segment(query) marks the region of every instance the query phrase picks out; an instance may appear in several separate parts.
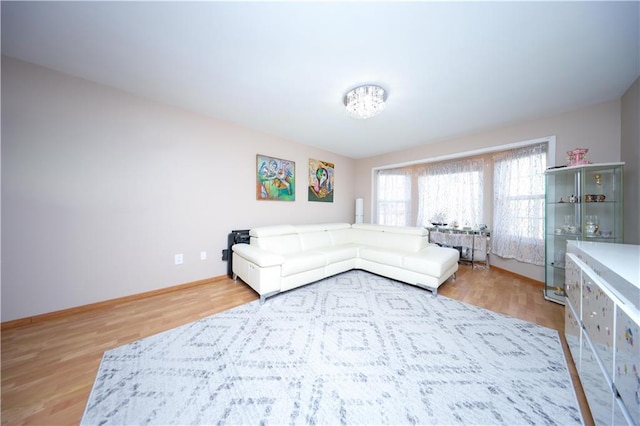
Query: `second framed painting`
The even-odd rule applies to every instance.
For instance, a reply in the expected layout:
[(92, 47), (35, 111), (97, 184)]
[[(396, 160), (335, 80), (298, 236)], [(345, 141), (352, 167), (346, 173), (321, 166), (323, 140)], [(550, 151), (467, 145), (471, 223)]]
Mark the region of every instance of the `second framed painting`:
[(309, 159), (309, 175), (308, 198), (309, 201), (325, 202), (333, 202), (334, 190), (334, 164), (329, 162), (311, 159)]

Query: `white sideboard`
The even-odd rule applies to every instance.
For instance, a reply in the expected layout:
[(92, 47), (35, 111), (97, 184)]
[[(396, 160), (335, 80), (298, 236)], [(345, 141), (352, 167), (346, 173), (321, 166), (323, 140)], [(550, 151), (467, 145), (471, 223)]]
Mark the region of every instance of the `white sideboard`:
[(567, 246), (565, 284), (566, 293), (565, 322), (565, 335), (589, 404), (592, 415), (596, 424), (625, 424), (640, 425), (640, 246), (636, 245), (580, 241), (568, 241)]

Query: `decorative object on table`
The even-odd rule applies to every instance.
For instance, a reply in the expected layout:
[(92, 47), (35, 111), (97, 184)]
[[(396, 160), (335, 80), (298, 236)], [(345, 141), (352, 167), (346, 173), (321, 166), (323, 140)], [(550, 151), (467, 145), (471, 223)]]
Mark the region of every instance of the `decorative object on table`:
[(447, 226), (446, 217), (444, 213), (445, 212), (437, 212), (431, 220), (432, 225), (437, 226)]
[(567, 158), (568, 166), (585, 165), (591, 163), (586, 159), (586, 155), (589, 149), (586, 148), (577, 148), (567, 152)]
[(308, 201), (329, 202), (333, 202), (334, 186), (334, 164), (329, 162), (311, 159), (309, 159), (309, 176), (308, 197)]
[(256, 200), (263, 200), (295, 201), (295, 162), (287, 160), (275, 158), (258, 154), (256, 157)]

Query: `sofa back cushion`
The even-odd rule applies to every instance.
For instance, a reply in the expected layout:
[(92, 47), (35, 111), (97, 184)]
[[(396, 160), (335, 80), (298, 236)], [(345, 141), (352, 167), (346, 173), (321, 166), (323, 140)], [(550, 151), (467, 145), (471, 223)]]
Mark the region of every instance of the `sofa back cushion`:
[(415, 227), (401, 227), (366, 224), (353, 224), (352, 229), (354, 242), (375, 247), (408, 252), (417, 252), (428, 246), (428, 240), (426, 229)]
[(329, 233), (332, 241), (332, 246), (336, 246), (348, 244), (353, 242), (354, 238), (353, 231), (350, 225), (349, 227), (345, 228), (331, 230)]
[(320, 248), (355, 243), (373, 247), (406, 252), (417, 252), (428, 246), (428, 239), (426, 229), (414, 227), (400, 227), (366, 224), (328, 223), (330, 224), (306, 225), (279, 225), (254, 228), (250, 230), (250, 244), (281, 255), (287, 255)]
[(302, 250), (311, 250), (319, 248), (330, 247), (334, 245), (332, 235), (334, 232), (338, 232), (342, 230), (347, 230), (351, 228), (351, 225), (347, 223), (332, 223), (328, 224), (308, 225), (295, 226), (295, 227), (300, 239)]
[(302, 247), (295, 227), (290, 225), (278, 225), (276, 226), (269, 226), (254, 228), (250, 230), (250, 244), (269, 251), (284, 255), (301, 252)]

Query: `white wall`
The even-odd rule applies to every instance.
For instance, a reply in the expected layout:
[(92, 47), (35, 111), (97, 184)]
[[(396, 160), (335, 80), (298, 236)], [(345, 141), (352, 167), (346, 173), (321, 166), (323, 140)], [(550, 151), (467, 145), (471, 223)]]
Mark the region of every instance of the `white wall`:
[(640, 244), (640, 76), (622, 97), (622, 129), (621, 158), (625, 161), (624, 184), (624, 201), (625, 205), (624, 226), (624, 242), (630, 244)]
[[(589, 148), (588, 159), (594, 163), (620, 161), (621, 157), (621, 126), (620, 122), (621, 110), (621, 100), (613, 100), (578, 110), (480, 133), (454, 138), (437, 143), (369, 158), (358, 160), (356, 164), (356, 194), (365, 198), (365, 222), (372, 222), (372, 176), (371, 169), (393, 164), (399, 164), (508, 144), (542, 138), (548, 136), (556, 136), (556, 165), (566, 164), (566, 152), (577, 147)], [(499, 267), (544, 282), (544, 268), (511, 260), (501, 259), (492, 254), (491, 263)]]
[[(353, 222), (355, 164), (352, 159), (255, 132), (231, 124), (153, 102), (17, 60), (2, 57), (2, 321), (6, 321), (176, 285), (226, 274), (227, 263), (221, 260), (221, 250), (226, 247), (228, 231), (278, 223)], [(257, 153), (296, 161), (296, 202), (256, 201), (255, 166)], [(334, 203), (308, 202), (306, 181), (309, 157), (335, 163), (336, 186)], [(175, 253), (184, 253), (184, 265), (174, 266)], [(199, 261), (199, 251), (207, 251), (208, 260)]]
[[(635, 233), (638, 229), (638, 170), (640, 163), (638, 157), (638, 80), (622, 100), (624, 134), (621, 153), (621, 100), (607, 102), (564, 114), (357, 161), (314, 148), (251, 131), (235, 125), (160, 104), (7, 57), (2, 57), (2, 322), (226, 274), (226, 263), (220, 260), (229, 230), (279, 223), (353, 222), (355, 196), (365, 197), (365, 222), (371, 222), (371, 168), (418, 160), (553, 135), (557, 136), (557, 164), (563, 163), (565, 152), (576, 147), (589, 147), (589, 159), (594, 162), (617, 161), (631, 161), (634, 175), (625, 175), (627, 192), (635, 190), (635, 204), (629, 195), (625, 208), (625, 228), (630, 216), (635, 214)], [(255, 155), (259, 153), (296, 161), (296, 202), (255, 201)], [(307, 201), (306, 170), (309, 157), (335, 163), (337, 184), (334, 203), (312, 203)], [(493, 257), (494, 265), (543, 281), (545, 276), (541, 268)], [(173, 265), (173, 255), (183, 252), (186, 262), (180, 266)], [(208, 260), (199, 261), (199, 251), (207, 251)]]

